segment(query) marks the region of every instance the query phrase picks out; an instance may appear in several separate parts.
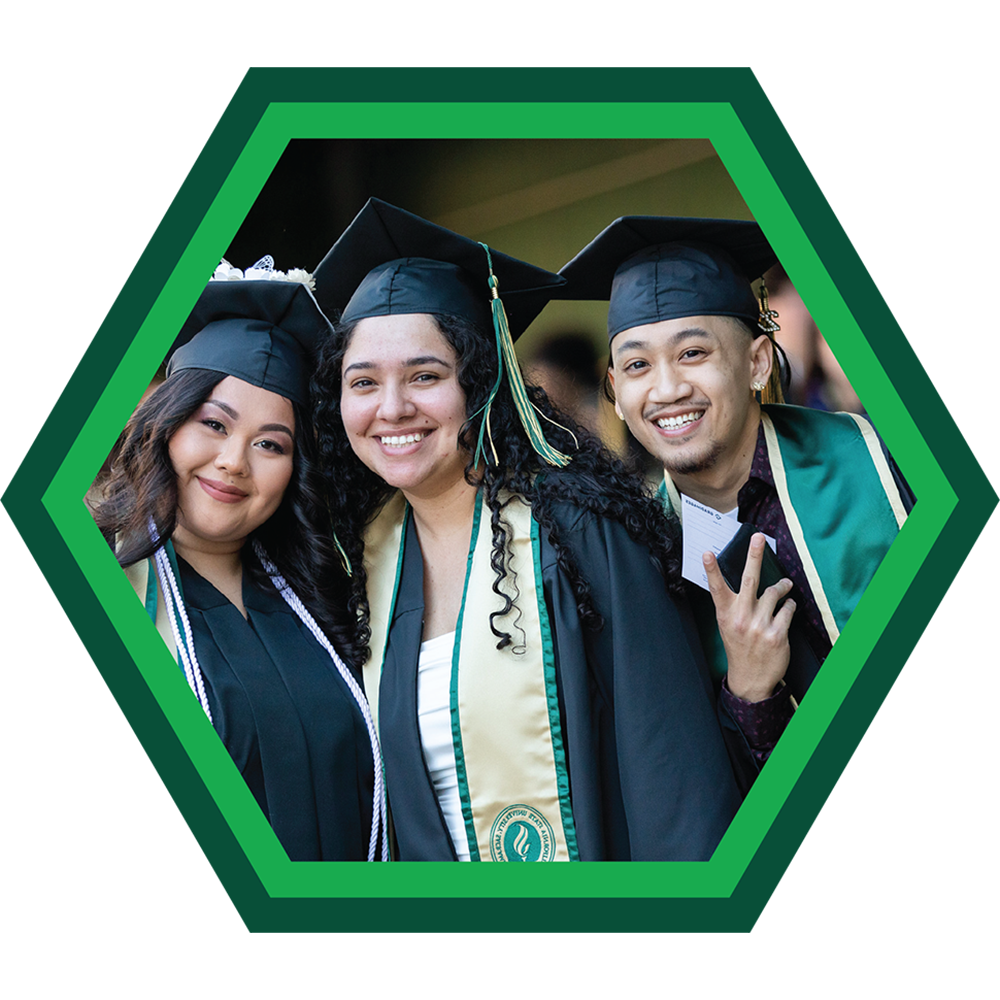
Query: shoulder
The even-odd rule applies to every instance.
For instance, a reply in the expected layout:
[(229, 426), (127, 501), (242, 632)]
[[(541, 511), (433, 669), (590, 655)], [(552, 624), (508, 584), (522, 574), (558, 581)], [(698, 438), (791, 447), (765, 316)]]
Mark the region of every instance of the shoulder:
[(857, 431), (859, 419), (867, 425), (865, 418), (844, 412), (834, 412), (788, 404), (763, 404), (762, 411), (770, 417), (779, 433), (785, 430), (792, 432), (799, 430), (815, 430), (820, 432)]
[[(632, 538), (624, 526), (616, 520), (601, 515), (569, 500), (561, 500), (552, 503), (549, 508), (556, 529), (558, 543), (570, 550), (585, 579), (600, 573), (606, 573), (618, 562), (640, 562), (648, 565), (651, 572), (656, 572), (651, 555), (647, 548)], [(543, 567), (547, 562), (555, 562), (555, 553), (542, 530)]]
[(874, 428), (867, 418), (859, 414), (844, 412), (833, 412), (785, 404), (767, 404), (762, 407), (763, 412), (770, 420), (779, 439), (783, 441), (800, 442), (806, 445), (830, 440), (863, 443), (868, 435), (875, 435)]

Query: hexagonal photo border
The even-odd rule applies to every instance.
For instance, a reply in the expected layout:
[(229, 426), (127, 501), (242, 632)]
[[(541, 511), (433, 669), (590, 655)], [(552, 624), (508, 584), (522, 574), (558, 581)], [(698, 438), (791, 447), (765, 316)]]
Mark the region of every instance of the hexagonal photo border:
[[(996, 503), (997, 498), (749, 70), (250, 70), (5, 494), (4, 504), (245, 922), (251, 930), (578, 930), (655, 931), (747, 930), (752, 927)], [(82, 497), (198, 295), (291, 138), (708, 138), (776, 251), (919, 499), (814, 684), (710, 862), (531, 866), (291, 863), (177, 670), (82, 503)], [(504, 94), (504, 102), (454, 101), (454, 94)]]

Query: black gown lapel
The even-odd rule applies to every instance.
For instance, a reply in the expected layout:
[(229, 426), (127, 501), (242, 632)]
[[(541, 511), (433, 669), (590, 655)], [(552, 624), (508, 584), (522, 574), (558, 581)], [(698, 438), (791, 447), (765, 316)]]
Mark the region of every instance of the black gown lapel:
[(403, 566), (387, 644), (379, 692), (379, 726), (390, 806), (396, 818), (395, 830), (400, 860), (455, 861), (457, 857), (424, 760), (417, 715), (417, 671), (423, 624), (423, 561), (413, 521), (410, 517), (407, 527)]

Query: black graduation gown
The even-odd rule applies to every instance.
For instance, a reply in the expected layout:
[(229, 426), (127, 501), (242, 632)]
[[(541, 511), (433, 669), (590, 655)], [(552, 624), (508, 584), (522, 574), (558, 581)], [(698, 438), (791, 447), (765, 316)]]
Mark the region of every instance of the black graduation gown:
[(195, 649), (204, 677), (213, 724), (291, 860), (367, 860), (372, 812), (374, 772), (370, 743), (364, 719), (329, 656), (275, 589), (264, 590), (244, 575), (243, 598), (248, 620), (212, 585), (179, 558), (180, 581), (194, 637)]
[[(671, 599), (646, 550), (631, 539), (624, 528), (566, 504), (557, 509), (563, 543), (569, 547), (605, 624), (598, 633), (581, 628), (572, 586), (558, 566), (553, 546), (543, 536), (541, 556), (544, 595), (552, 628), (563, 737), (565, 741), (572, 810), (581, 860), (708, 860), (738, 807), (739, 798), (715, 712), (710, 686), (691, 617)], [(417, 719), (417, 666), (423, 619), (423, 563), (415, 528), (410, 518), (396, 605), (390, 627), (379, 697), (380, 732), (387, 783), (400, 860), (456, 860), (456, 855), (424, 761)], [(496, 641), (485, 628), (484, 641)]]

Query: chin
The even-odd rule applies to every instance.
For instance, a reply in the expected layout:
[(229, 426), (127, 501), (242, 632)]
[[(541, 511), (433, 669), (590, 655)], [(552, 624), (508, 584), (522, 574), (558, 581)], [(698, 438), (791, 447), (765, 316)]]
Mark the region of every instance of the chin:
[(673, 475), (689, 476), (710, 470), (716, 466), (723, 449), (721, 444), (713, 441), (708, 449), (700, 453), (681, 455), (660, 456), (665, 470)]

